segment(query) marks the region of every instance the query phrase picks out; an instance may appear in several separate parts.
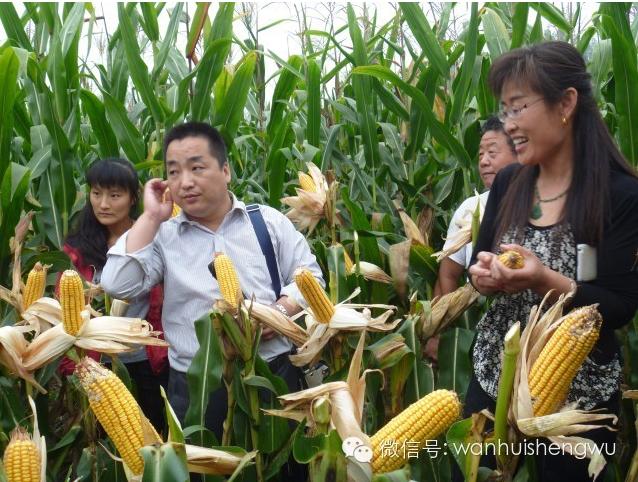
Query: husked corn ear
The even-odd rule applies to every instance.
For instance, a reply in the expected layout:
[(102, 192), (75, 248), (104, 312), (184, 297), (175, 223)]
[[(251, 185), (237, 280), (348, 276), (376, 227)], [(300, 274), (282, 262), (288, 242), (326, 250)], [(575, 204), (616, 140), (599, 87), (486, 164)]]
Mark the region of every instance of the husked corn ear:
[(8, 482), (40, 482), (41, 461), (39, 451), (35, 443), (24, 429), (18, 427), (12, 432), (10, 442), (7, 446), (4, 455), (3, 462)]
[(562, 322), (551, 337), (532, 366), (529, 376), (529, 387), (533, 403), (534, 415), (539, 416), (551, 414), (559, 410), (566, 399), (573, 379), (592, 349), (599, 336), (602, 318), (594, 304), (574, 310), (563, 318)]
[(60, 303), (62, 311), (64, 331), (73, 336), (76, 336), (82, 326), (83, 321), (81, 313), (85, 306), (85, 300), (82, 280), (78, 273), (72, 270), (66, 270), (62, 275), (60, 282)]
[(310, 307), (315, 318), (322, 323), (329, 323), (335, 312), (334, 306), (321, 286), (311, 272), (306, 269), (300, 269), (295, 275), (295, 281), (302, 295)]
[(144, 463), (138, 450), (145, 445), (153, 443), (162, 443), (161, 438), (143, 414), (137, 402), (119, 378), (111, 371), (89, 357), (84, 357), (76, 367), (75, 372), (83, 389), (86, 393), (91, 409), (113, 443), (125, 463), (135, 475), (142, 474)]
[(299, 181), (301, 189), (310, 192), (317, 192), (317, 188), (311, 176), (303, 172), (299, 172)]
[(520, 269), (524, 267), (524, 259), (521, 254), (513, 250), (509, 250), (504, 252), (498, 256), (499, 261), (507, 267), (511, 269)]
[[(448, 390), (436, 390), (412, 404), (391, 420), (370, 438), (373, 450), (372, 469), (374, 473), (383, 473), (395, 470), (404, 465), (408, 461), (404, 457), (408, 449), (420, 450), (426, 441), (437, 437), (446, 430), (459, 416), (461, 412), (461, 405), (456, 393)], [(415, 444), (404, 449), (406, 442)]]
[(241, 299), (243, 298), (237, 273), (232, 261), (226, 254), (219, 254), (214, 258), (214, 263), (216, 278), (218, 282), (221, 294), (223, 299), (234, 307), (237, 307)]
[(171, 218), (178, 216), (181, 212), (182, 211), (180, 207), (174, 202), (172, 211)]
[(38, 261), (28, 275), (23, 297), (23, 309), (25, 310), (35, 301), (44, 295), (46, 276), (46, 268)]

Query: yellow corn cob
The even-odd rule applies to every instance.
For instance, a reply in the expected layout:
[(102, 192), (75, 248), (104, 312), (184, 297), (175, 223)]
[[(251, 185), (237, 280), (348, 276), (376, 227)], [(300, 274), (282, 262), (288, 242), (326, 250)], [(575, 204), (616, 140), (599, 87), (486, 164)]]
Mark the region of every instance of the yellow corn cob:
[(337, 243), (337, 245), (342, 247), (343, 248), (344, 258), (344, 262), (346, 273), (350, 273), (354, 266), (354, 264), (348, 253), (345, 248), (339, 243)]
[(175, 217), (179, 215), (181, 211), (181, 209), (174, 201), (172, 211), (171, 218)]
[(513, 250), (509, 250), (504, 252), (498, 256), (499, 261), (507, 267), (511, 269), (520, 269), (524, 267), (524, 260), (522, 256), (517, 252)]
[(77, 364), (75, 372), (79, 379), (83, 389), (86, 393), (91, 409), (113, 443), (125, 463), (135, 475), (142, 474), (144, 463), (139, 451), (142, 446), (154, 443), (162, 443), (161, 438), (144, 415), (135, 399), (122, 382), (114, 373), (89, 357), (85, 357)]
[(8, 482), (40, 482), (41, 461), (39, 451), (35, 443), (24, 429), (18, 427), (12, 432), (10, 442), (7, 447), (4, 454), (3, 462)]
[(329, 323), (335, 312), (334, 306), (323, 289), (310, 271), (306, 269), (300, 269), (295, 275), (296, 284), (304, 298), (310, 307), (315, 318), (322, 323)]
[[(459, 416), (461, 412), (461, 404), (455, 392), (447, 390), (435, 390), (408, 407), (390, 421), (370, 438), (373, 452), (372, 467), (374, 473), (384, 473), (398, 469), (407, 462), (406, 456), (409, 449), (419, 451), (427, 440), (434, 439), (446, 430)], [(414, 443), (415, 446), (404, 447), (406, 443)]]
[(316, 186), (311, 176), (303, 172), (299, 172), (299, 181), (301, 189), (310, 192), (317, 192)]
[(85, 306), (85, 300), (82, 280), (77, 272), (70, 270), (66, 270), (62, 275), (60, 281), (60, 302), (63, 318), (63, 326), (65, 331), (72, 336), (76, 336), (83, 324), (81, 313)]
[(553, 334), (534, 363), (529, 375), (529, 387), (533, 402), (534, 416), (540, 416), (550, 414), (559, 410), (566, 399), (573, 379), (598, 339), (602, 319), (594, 304), (577, 309), (568, 314)]
[(215, 271), (221, 294), (224, 300), (234, 307), (237, 307), (240, 301), (243, 297), (241, 290), (239, 281), (236, 270), (232, 261), (226, 254), (220, 254), (215, 257), (214, 262)]
[(25, 310), (35, 301), (44, 295), (46, 276), (46, 268), (39, 262), (37, 262), (29, 273), (27, 279), (23, 297), (23, 309)]

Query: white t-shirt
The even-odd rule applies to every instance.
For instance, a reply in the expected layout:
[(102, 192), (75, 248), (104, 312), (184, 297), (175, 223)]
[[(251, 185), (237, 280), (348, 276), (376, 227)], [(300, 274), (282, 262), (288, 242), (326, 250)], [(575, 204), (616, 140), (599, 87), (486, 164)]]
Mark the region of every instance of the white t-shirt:
[[(489, 190), (477, 196), (475, 195), (468, 198), (458, 207), (454, 213), (448, 229), (445, 243), (443, 249), (447, 248), (452, 244), (451, 240), (456, 233), (460, 230), (462, 226), (471, 221), (472, 216), (476, 208), (477, 200), (480, 200), (482, 213), (487, 202)], [(449, 256), (450, 259), (458, 264), (463, 266), (467, 269), (470, 263), (473, 248), (471, 242), (467, 244), (454, 253)]]

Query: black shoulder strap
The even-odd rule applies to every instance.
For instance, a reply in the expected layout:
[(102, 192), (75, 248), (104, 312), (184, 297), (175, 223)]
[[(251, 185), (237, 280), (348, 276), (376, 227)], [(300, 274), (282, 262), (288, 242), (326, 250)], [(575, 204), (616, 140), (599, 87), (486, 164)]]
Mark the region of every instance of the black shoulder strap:
[(281, 284), (278, 271), (278, 266), (271, 238), (258, 204), (251, 204), (246, 206), (247, 212), (260, 245), (261, 250), (266, 260), (267, 267), (271, 278), (273, 289), (277, 299), (279, 299), (281, 290)]

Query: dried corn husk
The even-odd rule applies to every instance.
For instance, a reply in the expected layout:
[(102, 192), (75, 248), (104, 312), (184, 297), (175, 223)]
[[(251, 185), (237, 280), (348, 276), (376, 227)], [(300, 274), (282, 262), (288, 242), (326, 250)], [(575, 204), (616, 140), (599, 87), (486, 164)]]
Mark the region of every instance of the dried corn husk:
[(267, 414), (288, 418), (299, 421), (307, 419), (311, 425), (315, 423), (312, 414), (312, 406), (327, 396), (330, 402), (330, 424), (338, 433), (342, 440), (351, 437), (358, 437), (366, 446), (371, 447), (369, 438), (361, 429), (365, 391), (365, 375), (372, 370), (365, 370), (360, 376), (362, 355), (365, 339), (365, 332), (362, 332), (350, 366), (347, 381), (330, 382), (302, 391), (281, 396), (279, 398), (283, 405), (283, 410), (265, 410)]
[[(393, 330), (400, 323), (400, 319), (388, 322), (396, 307), (392, 305), (372, 304), (373, 305), (347, 303), (359, 294), (360, 290), (358, 287), (344, 302), (335, 305), (335, 313), (327, 324), (317, 322), (314, 317), (310, 308), (307, 308), (306, 325), (309, 338), (298, 350), (297, 354), (290, 357), (293, 364), (297, 366), (303, 366), (315, 360), (332, 337), (341, 331), (374, 331), (381, 332)], [(375, 318), (371, 316), (371, 307), (387, 310)]]
[(425, 246), (429, 245), (424, 235), (416, 224), (401, 205), (400, 201), (394, 200), (393, 202), (398, 211), (403, 224), (406, 235), (412, 244), (416, 244)]
[(429, 338), (441, 332), (477, 300), (480, 294), (476, 291), (472, 285), (468, 283), (452, 292), (434, 299), (431, 304), (431, 311), (427, 314), (422, 314), (423, 324), (422, 334), (423, 338)]
[(301, 346), (307, 342), (309, 337), (307, 332), (301, 327), (289, 318), (275, 308), (255, 302), (248, 303), (244, 300), (252, 318), (274, 330), (279, 334), (289, 339), (297, 346)]
[(207, 448), (188, 444), (184, 444), (189, 472), (213, 475), (231, 475), (244, 459), (251, 459), (255, 457), (256, 453), (255, 451), (248, 453), (242, 457), (222, 450)]
[(24, 336), (25, 332), (31, 331), (30, 327), (16, 326), (4, 326), (0, 328), (0, 363), (8, 368), (10, 372), (22, 378), (38, 389), (42, 394), (47, 392), (41, 385), (37, 383), (30, 370), (25, 367), (23, 361), (24, 356), (28, 348), (28, 343)]
[[(458, 230), (452, 237), (445, 240), (450, 243), (447, 248), (432, 254), (432, 256), (436, 258), (437, 262), (441, 262), (445, 258), (456, 252), (464, 246), (472, 241), (472, 233), (473, 211), (467, 210), (462, 216), (460, 220), (457, 224)], [(479, 206), (479, 221), (482, 219), (485, 207), (482, 202), (479, 194), (476, 190), (475, 193), (476, 201)]]
[[(387, 274), (379, 267), (375, 264), (363, 261), (359, 261), (359, 271), (362, 276), (367, 280), (379, 282), (389, 284), (393, 282), (392, 277)], [(355, 263), (350, 270), (350, 274), (355, 274), (357, 270), (357, 266)]]
[(23, 358), (24, 367), (30, 371), (35, 370), (61, 355), (74, 345), (84, 349), (114, 354), (133, 350), (138, 345), (169, 346), (166, 342), (158, 338), (160, 332), (153, 331), (152, 326), (146, 321), (141, 319), (109, 316), (90, 318), (88, 311), (84, 310), (82, 314), (85, 322), (76, 337), (66, 333), (61, 323), (35, 337), (25, 352)]
[(545, 297), (539, 307), (533, 307), (529, 320), (521, 336), (521, 349), (518, 360), (509, 418), (522, 433), (529, 437), (544, 437), (557, 444), (569, 453), (581, 453), (575, 451), (580, 447), (585, 447), (586, 455), (590, 460), (588, 469), (590, 476), (596, 478), (607, 463), (592, 440), (573, 435), (594, 429), (614, 429), (605, 425), (595, 425), (590, 422), (610, 420), (612, 424), (617, 424), (617, 417), (611, 414), (597, 413), (576, 409), (575, 404), (565, 406), (557, 413), (534, 418), (533, 407), (528, 382), (529, 371), (552, 334), (561, 323), (564, 304), (572, 294), (560, 296), (557, 302), (542, 315), (542, 310), (551, 295), (551, 291)]
[(308, 162), (307, 165), (309, 173), (313, 180), (316, 190), (315, 192), (305, 190), (300, 188), (296, 188), (297, 196), (293, 196), (282, 198), (281, 202), (293, 208), (285, 215), (301, 230), (308, 229), (309, 234), (313, 231), (321, 219), (327, 219), (332, 226), (337, 212), (334, 208), (334, 198), (336, 195), (336, 183), (332, 183), (335, 187), (331, 190), (325, 177), (313, 162)]
[(407, 240), (390, 246), (389, 251), (389, 260), (390, 270), (394, 284), (394, 287), (398, 295), (403, 298), (407, 293), (407, 282), (409, 267), (409, 263), (411, 248), (411, 240)]

